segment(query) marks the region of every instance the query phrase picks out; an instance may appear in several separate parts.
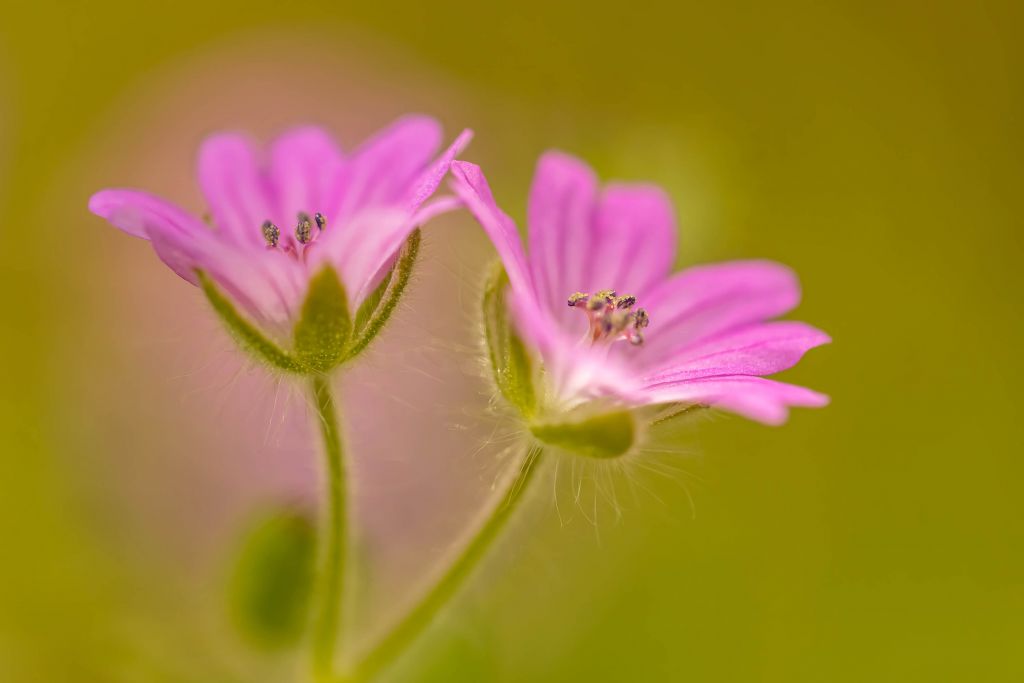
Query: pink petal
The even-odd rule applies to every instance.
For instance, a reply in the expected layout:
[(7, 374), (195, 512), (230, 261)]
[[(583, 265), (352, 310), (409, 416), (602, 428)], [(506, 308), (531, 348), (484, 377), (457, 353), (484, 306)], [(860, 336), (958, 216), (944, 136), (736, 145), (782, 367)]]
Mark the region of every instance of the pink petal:
[(477, 165), (462, 161), (455, 161), (452, 165), (452, 189), (475, 217), (492, 241), (506, 269), (513, 289), (519, 297), (527, 298), (535, 301), (534, 287), (526, 263), (526, 259), (517, 229), (513, 220), (498, 207), (484, 175)]
[(148, 239), (163, 262), (182, 278), (194, 285), (198, 284), (196, 269), (205, 270), (237, 301), (252, 314), (266, 321), (279, 321), (285, 319), (293, 308), (302, 287), (302, 277), (297, 265), (282, 254), (268, 253), (261, 247), (254, 248), (231, 243), (186, 212), (170, 203), (144, 192), (131, 190), (105, 190), (94, 195), (89, 202), (90, 210), (129, 234)]
[[(400, 200), (381, 204), (371, 203), (363, 206), (333, 224), (329, 221), (326, 231), (315, 243), (318, 260), (333, 262), (342, 274), (347, 289), (356, 306), (376, 285), (385, 272), (393, 263), (398, 251), (413, 230), (439, 214), (458, 208), (460, 204), (454, 198), (424, 205), (450, 168), (455, 155), (467, 145), (473, 134), (467, 130), (461, 134), (430, 167), (420, 168), (419, 177), (408, 183)], [(386, 184), (391, 183), (392, 179), (383, 177), (374, 181)]]
[(510, 306), (520, 332), (525, 338), (543, 353), (552, 354), (560, 343), (552, 319), (537, 299), (517, 229), (512, 219), (497, 206), (485, 177), (478, 166), (464, 161), (455, 161), (452, 165), (452, 188), (484, 229), (494, 245), (509, 277), (511, 293)]
[(472, 139), (474, 133), (469, 129), (465, 129), (429, 168), (425, 171), (414, 185), (409, 204), (411, 210), (415, 211), (429, 198), (433, 195), (440, 183), (448, 172), (455, 157), (463, 151)]
[(299, 264), (283, 254), (267, 252), (259, 248), (246, 247), (226, 242), (214, 233), (208, 231), (202, 238), (187, 238), (174, 234), (160, 234), (152, 239), (153, 246), (161, 260), (187, 281), (198, 285), (196, 270), (203, 270), (234, 300), (253, 316), (264, 323), (283, 325), (294, 317), (304, 292), (307, 277)]
[(144, 191), (128, 189), (107, 189), (94, 194), (89, 201), (89, 211), (107, 220), (116, 227), (133, 236), (149, 239), (154, 234), (170, 233), (184, 235), (190, 235), (208, 232), (206, 226), (198, 219), (174, 204)]
[(321, 128), (309, 126), (290, 130), (273, 141), (270, 150), (269, 175), (284, 225), (278, 226), (284, 231), (294, 228), (296, 216), (300, 211), (312, 216), (318, 211), (327, 216), (327, 204), (334, 200), (328, 196), (345, 164), (342, 154), (329, 134)]
[(781, 321), (754, 325), (715, 337), (686, 349), (672, 359), (672, 363), (645, 378), (649, 388), (699, 378), (729, 375), (743, 375), (762, 376), (780, 372), (796, 365), (808, 349), (830, 342), (828, 335), (804, 323), (788, 321)]
[[(261, 246), (264, 242), (260, 225), (266, 220), (282, 223), (284, 218), (277, 208), (270, 184), (261, 169), (261, 158), (257, 146), (247, 137), (237, 134), (218, 134), (204, 140), (199, 153), (198, 170), (199, 182), (217, 227), (236, 243)], [(279, 226), (284, 233), (288, 228), (287, 224)]]
[(413, 230), (439, 215), (460, 208), (462, 203), (451, 197), (442, 197), (423, 205), (411, 218), (405, 211), (394, 209), (370, 210), (353, 218), (347, 227), (362, 234), (363, 238), (352, 243), (352, 248), (345, 253), (340, 270), (353, 307), (357, 307), (374, 289), (394, 262), (399, 250)]
[(335, 200), (326, 210), (326, 214), (335, 224), (369, 207), (400, 203), (408, 196), (409, 190), (426, 167), (440, 146), (442, 137), (441, 127), (435, 119), (421, 116), (408, 116), (400, 119), (371, 138), (353, 152), (345, 169), (338, 177), (331, 192)]
[(650, 316), (645, 345), (632, 355), (645, 367), (656, 367), (672, 360), (675, 351), (722, 333), (784, 314), (797, 305), (800, 297), (799, 283), (794, 273), (783, 265), (768, 261), (736, 261), (719, 264), (694, 267), (686, 270), (659, 285), (637, 304), (646, 308)]
[(827, 396), (802, 387), (757, 377), (741, 376), (727, 376), (708, 379), (691, 380), (647, 390), (647, 398), (652, 403), (670, 402), (701, 403), (733, 412), (769, 425), (779, 425), (786, 421), (789, 407), (821, 407), (828, 404), (829, 400)]
[(529, 262), (539, 298), (559, 317), (564, 316), (565, 302), (569, 295), (588, 286), (587, 273), (597, 192), (597, 177), (583, 161), (561, 152), (552, 151), (544, 154), (539, 160), (530, 191), (528, 206)]
[(677, 231), (674, 211), (670, 200), (663, 190), (653, 185), (629, 184), (609, 184), (601, 194), (590, 239), (592, 248), (578, 252), (587, 255), (585, 262), (587, 270), (583, 285), (585, 291), (615, 289), (621, 294), (631, 294), (641, 296), (667, 277), (672, 267), (675, 256)]

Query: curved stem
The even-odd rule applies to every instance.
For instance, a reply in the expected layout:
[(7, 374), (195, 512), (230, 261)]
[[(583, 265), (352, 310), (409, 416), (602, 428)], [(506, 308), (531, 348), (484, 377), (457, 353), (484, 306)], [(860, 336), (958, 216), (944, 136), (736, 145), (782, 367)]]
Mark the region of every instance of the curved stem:
[(327, 487), (325, 524), (326, 530), (322, 536), (321, 557), (322, 564), (319, 577), (319, 592), (315, 604), (322, 610), (316, 616), (312, 638), (312, 669), (315, 681), (329, 681), (333, 664), (335, 646), (339, 637), (346, 545), (346, 509), (345, 472), (340, 428), (328, 376), (315, 375), (312, 381), (313, 399), (324, 445)]
[(352, 674), (354, 680), (369, 680), (396, 660), (433, 620), (437, 614), (471, 574), (506, 524), (525, 492), (536, 468), (535, 463), (541, 452), (540, 447), (532, 446), (523, 460), (519, 470), (510, 482), (503, 500), (499, 502), (474, 537), (462, 551), (441, 579), (401, 621), (357, 663)]

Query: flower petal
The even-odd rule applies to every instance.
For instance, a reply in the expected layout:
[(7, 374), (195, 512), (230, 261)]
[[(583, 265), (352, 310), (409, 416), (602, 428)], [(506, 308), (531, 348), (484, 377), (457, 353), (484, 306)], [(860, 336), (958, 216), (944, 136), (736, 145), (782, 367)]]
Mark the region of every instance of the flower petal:
[(416, 211), (429, 198), (433, 195), (443, 178), (449, 171), (454, 160), (468, 145), (473, 136), (473, 131), (465, 128), (460, 134), (432, 165), (424, 172), (413, 186), (409, 203), (410, 210)]
[(794, 273), (788, 267), (769, 261), (736, 261), (719, 264), (694, 267), (686, 270), (659, 285), (640, 302), (651, 315), (646, 344), (631, 355), (649, 369), (671, 361), (676, 351), (733, 329), (782, 315), (797, 305), (800, 297), (799, 283)]
[(258, 148), (253, 141), (244, 135), (227, 133), (214, 135), (204, 140), (199, 153), (198, 170), (199, 182), (217, 226), (228, 238), (237, 243), (260, 247), (264, 241), (260, 227), (265, 219), (281, 223), (284, 216), (278, 211), (269, 181), (261, 169), (261, 158)]
[(94, 194), (89, 201), (89, 210), (128, 234), (145, 239), (150, 239), (153, 234), (171, 233), (185, 236), (208, 231), (201, 221), (176, 205), (144, 191), (128, 189), (107, 189)]
[(598, 182), (595, 174), (582, 160), (558, 151), (549, 151), (540, 158), (529, 193), (528, 222), (529, 263), (538, 296), (557, 317), (564, 317), (565, 301), (569, 295), (588, 286), (585, 272), (588, 267)]
[(113, 189), (99, 192), (90, 199), (89, 210), (130, 234), (149, 240), (162, 261), (182, 278), (194, 285), (198, 284), (196, 269), (205, 270), (236, 300), (252, 314), (267, 322), (277, 322), (285, 320), (301, 294), (303, 278), (298, 264), (282, 254), (268, 253), (261, 247), (254, 248), (228, 242), (222, 234), (209, 229), (195, 217), (171, 203), (142, 191)]
[(631, 294), (641, 296), (667, 277), (673, 264), (676, 248), (676, 221), (671, 201), (663, 190), (652, 184), (608, 184), (600, 196), (591, 235), (592, 245), (585, 265), (588, 269), (583, 280), (584, 291), (615, 289), (621, 294)]
[[(453, 198), (423, 204), (434, 192), (449, 169), (456, 154), (463, 149), (473, 134), (467, 129), (428, 167), (420, 169), (419, 176), (407, 183), (400, 200), (382, 203), (370, 203), (344, 218), (339, 225), (329, 225), (314, 245), (318, 260), (333, 262), (340, 272), (352, 301), (356, 306), (376, 285), (393, 262), (398, 252), (413, 230), (439, 214), (458, 208), (461, 204)], [(392, 179), (383, 177), (378, 180), (388, 185)]]
[(281, 215), (282, 229), (292, 228), (298, 212), (306, 212), (311, 216), (317, 212), (326, 213), (332, 187), (336, 183), (345, 163), (342, 154), (329, 133), (318, 127), (308, 126), (290, 130), (273, 141), (270, 148), (269, 176)]
[(282, 254), (261, 252), (260, 248), (245, 247), (226, 242), (213, 232), (208, 231), (198, 238), (166, 233), (155, 235), (151, 240), (155, 250), (162, 261), (183, 278), (193, 284), (198, 284), (196, 270), (203, 270), (249, 313), (263, 323), (278, 326), (283, 333), (286, 329), (286, 323), (294, 317), (305, 290), (307, 277), (299, 264)]
[(688, 348), (672, 359), (672, 363), (645, 378), (649, 388), (699, 378), (729, 375), (763, 376), (780, 372), (796, 365), (807, 350), (830, 342), (828, 335), (804, 323), (791, 321), (780, 321), (751, 326), (718, 336)]
[(535, 302), (534, 286), (529, 273), (523, 248), (517, 229), (511, 218), (498, 207), (485, 177), (478, 165), (462, 161), (455, 161), (452, 165), (452, 189), (475, 217), (493, 243), (504, 265), (513, 289), (519, 297), (525, 297)]
[(401, 203), (440, 146), (442, 138), (441, 128), (437, 120), (422, 116), (408, 116), (400, 119), (365, 142), (353, 152), (345, 168), (336, 180), (331, 192), (335, 200), (327, 209), (328, 220), (336, 224), (370, 207)]
[(493, 243), (508, 275), (512, 294), (509, 298), (509, 305), (520, 332), (526, 340), (550, 360), (559, 346), (559, 337), (550, 315), (539, 303), (518, 232), (513, 220), (497, 206), (489, 186), (480, 168), (474, 164), (456, 160), (452, 165), (452, 189), (478, 221)]
[(803, 387), (757, 377), (743, 376), (727, 376), (705, 379), (691, 380), (668, 386), (657, 387), (646, 392), (648, 400), (653, 403), (669, 402), (700, 403), (730, 411), (769, 425), (778, 425), (786, 422), (789, 407), (823, 407), (830, 401), (827, 396)]

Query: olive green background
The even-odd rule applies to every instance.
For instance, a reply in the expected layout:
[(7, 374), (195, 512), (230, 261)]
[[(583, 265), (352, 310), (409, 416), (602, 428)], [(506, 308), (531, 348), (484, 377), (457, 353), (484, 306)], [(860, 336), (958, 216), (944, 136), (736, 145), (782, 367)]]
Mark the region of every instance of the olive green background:
[[(63, 234), (102, 230), (84, 208), (85, 194), (59, 195), (111, 109), (155, 71), (253, 30), (305, 37), (329, 50), (334, 36), (361, 35), (444, 79), (466, 102), (448, 128), (471, 124), (479, 135), (467, 157), (486, 163), (500, 200), (519, 218), (533, 162), (542, 149), (557, 145), (589, 158), (603, 176), (650, 179), (665, 184), (678, 203), (682, 228), (679, 264), (744, 257), (781, 259), (800, 272), (806, 294), (797, 315), (832, 333), (834, 344), (813, 352), (787, 378), (831, 394), (827, 410), (798, 412), (787, 426), (775, 430), (730, 417), (704, 421), (684, 429), (686, 456), (657, 458), (665, 476), (650, 476), (619, 518), (607, 499), (597, 524), (565, 521), (539, 496), (466, 594), (394, 673), (396, 681), (1005, 681), (1024, 680), (1024, 505), (1021, 501), (1022, 239), (1022, 70), (1020, 5), (999, 2), (699, 3), (435, 3), (181, 2), (162, 8), (142, 3), (20, 3), (5, 9), (0, 34), (0, 201), (3, 207), (0, 409), (0, 681), (216, 681), (250, 655), (196, 643), (191, 614), (153, 604), (174, 565), (153, 576), (108, 558), (78, 500), (80, 478), (118, 478), (118, 470), (91, 471), (95, 453), (66, 445), (72, 420), (102, 421), (64, 387), (67, 357), (87, 370), (94, 359), (74, 353), (79, 339), (93, 333), (130, 343), (131, 320), (115, 332), (90, 331), (89, 293), (96, 270)], [(161, 442), (176, 439), (175, 415), (160, 415), (137, 427)], [(161, 644), (142, 657), (133, 643), (142, 638)], [(162, 268), (152, 257), (138, 267)]]

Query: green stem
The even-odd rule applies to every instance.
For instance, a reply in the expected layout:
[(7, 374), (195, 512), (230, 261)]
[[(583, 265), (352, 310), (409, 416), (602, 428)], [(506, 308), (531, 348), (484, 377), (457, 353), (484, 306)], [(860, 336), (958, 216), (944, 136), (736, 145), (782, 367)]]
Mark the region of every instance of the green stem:
[(530, 448), (518, 471), (509, 484), (503, 500), (499, 502), (476, 534), (440, 580), (400, 622), (355, 665), (351, 680), (369, 681), (396, 660), (433, 620), (437, 614), (471, 574), (505, 525), (525, 493), (536, 469), (535, 463), (542, 450), (535, 446)]
[(313, 398), (324, 444), (327, 488), (325, 524), (326, 530), (322, 536), (321, 557), (322, 564), (319, 577), (319, 592), (315, 603), (321, 611), (316, 617), (312, 639), (312, 668), (315, 681), (326, 681), (330, 679), (334, 657), (334, 650), (339, 637), (346, 545), (346, 512), (345, 470), (340, 429), (328, 376), (314, 375), (312, 382)]

